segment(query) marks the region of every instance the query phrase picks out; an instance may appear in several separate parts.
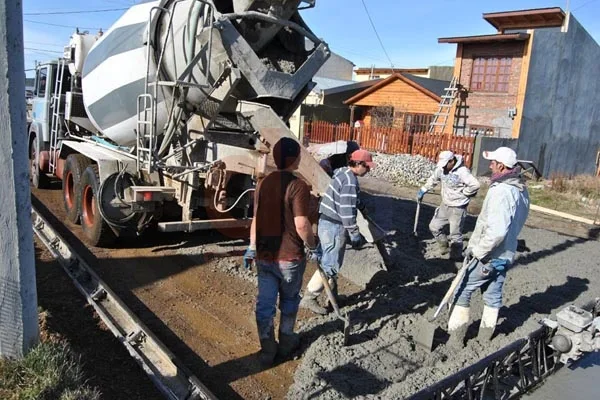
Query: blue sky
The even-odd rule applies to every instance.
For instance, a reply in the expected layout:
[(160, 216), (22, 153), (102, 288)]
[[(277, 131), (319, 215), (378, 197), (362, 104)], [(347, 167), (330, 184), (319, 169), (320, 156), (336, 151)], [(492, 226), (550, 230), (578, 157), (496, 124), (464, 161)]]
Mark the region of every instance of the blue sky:
[[(558, 6), (566, 10), (568, 4), (574, 15), (589, 33), (600, 43), (600, 0), (564, 0), (551, 2), (540, 0), (509, 0), (495, 1), (461, 0), (423, 0), (419, 2), (404, 0), (363, 0), (394, 67), (426, 67), (432, 65), (452, 65), (455, 52), (455, 45), (437, 43), (438, 37), (475, 35), (495, 32), (494, 28), (481, 18), (482, 13), (499, 11)], [(69, 39), (76, 25), (94, 32), (100, 27), (107, 29), (124, 11), (62, 15), (46, 14), (52, 12), (120, 8), (135, 4), (135, 0), (56, 0), (52, 2), (45, 0), (24, 0), (23, 7), (24, 17), (25, 69), (33, 68), (35, 60), (41, 61), (57, 56)], [(333, 51), (350, 60), (359, 67), (390, 67), (390, 62), (380, 44), (365, 12), (362, 0), (317, 0), (316, 8), (302, 12), (304, 19), (314, 32), (328, 43)], [(49, 26), (40, 23), (63, 25), (67, 27)], [(41, 15), (25, 15), (28, 13), (44, 13)]]

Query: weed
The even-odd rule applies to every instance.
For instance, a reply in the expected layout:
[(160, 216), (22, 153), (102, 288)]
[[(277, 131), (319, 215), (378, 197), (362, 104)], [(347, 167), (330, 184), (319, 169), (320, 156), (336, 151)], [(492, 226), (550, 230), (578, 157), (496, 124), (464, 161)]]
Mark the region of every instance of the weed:
[(26, 357), (20, 360), (0, 359), (0, 398), (14, 400), (55, 400), (100, 400), (100, 391), (86, 385), (83, 374), (80, 357), (74, 354), (66, 343), (41, 343), (29, 352)]

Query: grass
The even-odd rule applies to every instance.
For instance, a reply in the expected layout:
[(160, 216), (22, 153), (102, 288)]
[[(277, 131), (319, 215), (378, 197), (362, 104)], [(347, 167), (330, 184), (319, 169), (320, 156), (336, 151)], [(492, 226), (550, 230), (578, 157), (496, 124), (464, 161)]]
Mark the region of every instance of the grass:
[(29, 352), (26, 357), (20, 360), (0, 359), (0, 398), (10, 400), (100, 400), (100, 393), (96, 388), (91, 388), (86, 384), (82, 370), (82, 363), (80, 357), (74, 354), (67, 344), (63, 343), (41, 343)]

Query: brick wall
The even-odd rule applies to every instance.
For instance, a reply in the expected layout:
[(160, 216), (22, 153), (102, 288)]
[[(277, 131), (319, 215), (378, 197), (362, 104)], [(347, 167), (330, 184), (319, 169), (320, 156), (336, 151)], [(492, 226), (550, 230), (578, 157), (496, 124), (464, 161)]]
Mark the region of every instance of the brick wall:
[(497, 137), (511, 137), (512, 128), (514, 121), (508, 117), (508, 109), (516, 106), (519, 81), (521, 72), (523, 51), (525, 42), (512, 42), (486, 43), (480, 44), (465, 44), (464, 46), (461, 70), (460, 83), (469, 88), (471, 87), (471, 77), (473, 65), (473, 59), (477, 57), (495, 56), (512, 57), (511, 72), (508, 84), (508, 93), (474, 91), (470, 92), (467, 101), (469, 107), (467, 125), (491, 126), (495, 128)]

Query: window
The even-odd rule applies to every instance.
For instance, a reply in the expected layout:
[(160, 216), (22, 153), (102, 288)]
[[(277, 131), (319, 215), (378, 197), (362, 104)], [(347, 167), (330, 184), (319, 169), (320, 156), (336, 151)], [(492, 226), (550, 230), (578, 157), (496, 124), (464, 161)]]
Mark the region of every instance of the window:
[(470, 136), (497, 136), (495, 131), (496, 131), (494, 127), (490, 126), (478, 125), (470, 125), (469, 128), (469, 132)]
[(37, 97), (45, 97), (47, 82), (47, 75), (48, 69), (49, 68), (45, 67), (44, 68), (40, 68), (37, 73)]
[(431, 123), (433, 119), (433, 114), (420, 114), (414, 113), (412, 114), (406, 113), (402, 116), (403, 118), (404, 132), (417, 133), (421, 133), (428, 132)]
[(491, 92), (508, 92), (508, 83), (510, 75), (511, 65), (512, 58), (508, 57), (478, 57), (473, 60), (473, 66), (471, 80), (471, 90)]

